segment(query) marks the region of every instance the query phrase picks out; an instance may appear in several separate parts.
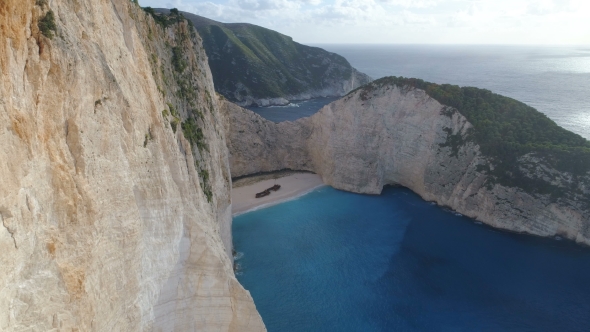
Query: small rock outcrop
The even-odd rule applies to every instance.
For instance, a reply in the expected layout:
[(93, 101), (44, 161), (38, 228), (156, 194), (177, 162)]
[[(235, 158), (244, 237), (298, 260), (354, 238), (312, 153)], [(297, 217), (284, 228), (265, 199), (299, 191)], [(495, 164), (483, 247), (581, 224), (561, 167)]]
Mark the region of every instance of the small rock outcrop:
[(326, 106), (313, 116), (292, 122), (272, 123), (254, 113), (226, 103), (222, 108), (230, 118), (228, 142), (232, 176), (236, 177), (258, 172), (266, 172), (285, 169), (314, 171), (320, 175), (325, 183), (339, 189), (360, 193), (379, 194), (385, 185), (401, 185), (409, 188), (425, 199), (451, 208), (465, 215), (499, 228), (542, 236), (561, 236), (590, 246), (590, 212), (588, 206), (588, 189), (590, 185), (590, 173), (576, 175), (557, 169), (547, 160), (528, 154), (519, 158), (520, 178), (537, 185), (545, 183), (564, 195), (557, 198), (553, 195), (532, 191), (528, 186), (508, 185), (496, 180), (493, 170), (496, 160), (484, 154), (476, 141), (468, 139), (475, 129), (465, 116), (432, 98), (426, 91), (414, 87), (392, 84), (381, 84), (368, 89), (360, 89)]
[(165, 28), (130, 0), (94, 1), (42, 1), (2, 0), (0, 6), (0, 225), (0, 331), (265, 331), (264, 326), (251, 298), (234, 277), (231, 255), (231, 184), (223, 123), (201, 39), (188, 23), (180, 19)]

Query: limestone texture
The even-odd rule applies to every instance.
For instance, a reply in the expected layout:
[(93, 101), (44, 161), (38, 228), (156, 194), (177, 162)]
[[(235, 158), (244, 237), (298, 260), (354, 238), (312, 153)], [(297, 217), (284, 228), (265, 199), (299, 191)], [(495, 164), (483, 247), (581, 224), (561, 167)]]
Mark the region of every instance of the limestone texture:
[[(258, 172), (267, 172), (285, 169), (313, 171), (320, 175), (325, 183), (339, 189), (366, 194), (379, 194), (385, 185), (399, 185), (407, 187), (425, 199), (447, 207), (497, 228), (543, 236), (561, 236), (590, 246), (590, 214), (587, 195), (590, 182), (590, 174), (579, 181), (578, 186), (586, 195), (570, 195), (571, 199), (554, 200), (548, 195), (532, 194), (521, 188), (486, 183), (487, 173), (483, 170), (494, 164), (481, 154), (479, 146), (466, 138), (455, 152), (447, 143), (448, 134), (465, 136), (472, 126), (460, 112), (446, 112), (446, 107), (419, 89), (386, 85), (371, 91), (368, 96), (361, 91), (355, 91), (326, 106), (313, 116), (292, 122), (272, 123), (254, 113), (226, 103), (222, 108), (229, 118), (228, 143), (232, 176), (237, 177)], [(530, 156), (523, 156), (521, 167), (527, 168), (526, 174), (567, 188), (571, 174), (560, 172)]]
[[(264, 325), (249, 294), (234, 277), (231, 255), (231, 186), (224, 127), (201, 39), (184, 21), (165, 28), (159, 26), (135, 4), (128, 0), (80, 0), (66, 1), (2, 0), (0, 4), (0, 267), (0, 331), (265, 331)], [(54, 14), (56, 27), (51, 40), (39, 31), (38, 23), (51, 10)]]

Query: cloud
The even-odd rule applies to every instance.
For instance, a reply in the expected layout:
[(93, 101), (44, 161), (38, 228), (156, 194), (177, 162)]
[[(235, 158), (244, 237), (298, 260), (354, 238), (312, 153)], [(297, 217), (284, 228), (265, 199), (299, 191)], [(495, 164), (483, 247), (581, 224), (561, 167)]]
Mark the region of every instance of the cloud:
[(531, 1), (528, 5), (527, 9), (527, 13), (533, 15), (551, 15), (573, 13), (584, 10), (588, 11), (590, 8), (587, 1), (571, 0), (570, 1), (564, 0), (557, 1), (551, 0), (540, 0), (538, 1)]
[(405, 9), (391, 10), (393, 4), (388, 2), (377, 0), (358, 0), (354, 1), (348, 0), (336, 0), (333, 4), (321, 7), (309, 13), (312, 20), (317, 24), (331, 26), (346, 26), (381, 27), (409, 25), (434, 24), (435, 20), (431, 15), (418, 13)]
[(449, 27), (467, 27), (472, 25), (477, 22), (477, 16), (480, 11), (479, 10), (476, 3), (472, 3), (468, 9), (458, 11), (449, 18), (447, 25)]
[[(274, 28), (272, 24), (276, 22), (282, 26), (288, 25), (312, 23), (324, 26), (379, 26), (432, 24), (436, 20), (430, 15), (424, 15), (413, 10), (435, 6), (443, 0), (228, 0), (219, 2), (207, 1), (174, 0), (167, 3), (168, 8), (174, 7), (223, 22), (235, 22), (244, 21)], [(154, 2), (158, 0), (143, 0)]]
[(317, 5), (318, 5), (322, 3), (322, 0), (300, 0), (298, 1), (306, 4)]
[(546, 1), (536, 1), (528, 4), (527, 13), (533, 15), (544, 15), (551, 14), (557, 11), (556, 10), (555, 6), (556, 7), (553, 1), (549, 1), (545, 0)]
[(388, 4), (405, 8), (428, 8), (437, 6), (437, 5), (443, 1), (440, 0), (378, 0), (378, 2)]
[(456, 28), (463, 28), (480, 29), (484, 28), (491, 29), (501, 29), (507, 27), (512, 27), (521, 24), (525, 18), (528, 3), (521, 0), (497, 0), (493, 1), (487, 0), (477, 0), (465, 3), (466, 7), (456, 11), (448, 17), (447, 23), (447, 27)]
[(321, 8), (308, 13), (316, 22), (330, 25), (335, 24), (357, 24), (371, 17), (378, 19), (379, 13), (376, 12), (375, 3), (371, 0), (347, 1), (349, 0), (336, 0), (333, 4), (325, 6)]
[(433, 17), (428, 15), (424, 15), (416, 14), (413, 12), (405, 10), (402, 15), (404, 24), (419, 25), (435, 25), (437, 20)]
[(566, 40), (589, 44), (590, 1), (586, 0), (139, 0), (142, 6), (177, 8), (223, 22), (245, 22), (260, 25), (290, 35), (300, 42), (340, 42), (361, 43), (365, 42), (468, 43), (562, 43)]
[(245, 10), (252, 11), (261, 11), (283, 9), (295, 9), (299, 7), (298, 1), (278, 0), (233, 0), (228, 4), (233, 5)]

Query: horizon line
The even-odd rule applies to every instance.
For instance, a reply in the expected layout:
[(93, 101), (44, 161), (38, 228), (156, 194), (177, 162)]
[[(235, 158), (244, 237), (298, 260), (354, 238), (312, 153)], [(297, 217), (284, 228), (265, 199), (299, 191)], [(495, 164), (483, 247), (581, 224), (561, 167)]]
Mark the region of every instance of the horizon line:
[(368, 45), (366, 46), (375, 45), (388, 45), (392, 46), (399, 45), (407, 45), (418, 46), (422, 45), (427, 46), (431, 46), (435, 45), (440, 46), (533, 46), (556, 47), (562, 47), (566, 46), (573, 47), (590, 47), (590, 43), (588, 44), (529, 44), (507, 43), (394, 43), (361, 43), (363, 42), (355, 43), (324, 42), (303, 42), (295, 41), (298, 43), (305, 43), (309, 45)]

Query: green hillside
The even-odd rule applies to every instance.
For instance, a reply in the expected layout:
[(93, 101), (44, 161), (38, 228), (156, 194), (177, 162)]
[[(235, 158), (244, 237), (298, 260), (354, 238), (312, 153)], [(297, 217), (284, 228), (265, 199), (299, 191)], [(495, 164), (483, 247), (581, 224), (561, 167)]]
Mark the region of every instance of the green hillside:
[[(328, 52), (320, 48), (307, 46), (294, 42), (292, 38), (272, 30), (250, 24), (240, 23), (226, 24), (218, 22), (193, 14), (182, 12), (183, 16), (192, 21), (202, 38), (217, 91), (232, 101), (242, 101), (247, 95), (256, 99), (286, 97), (342, 86), (342, 82), (350, 79), (354, 70), (345, 58), (337, 54)], [(358, 86), (370, 82), (370, 77), (359, 73)], [(161, 12), (167, 12), (166, 10), (156, 9)]]

